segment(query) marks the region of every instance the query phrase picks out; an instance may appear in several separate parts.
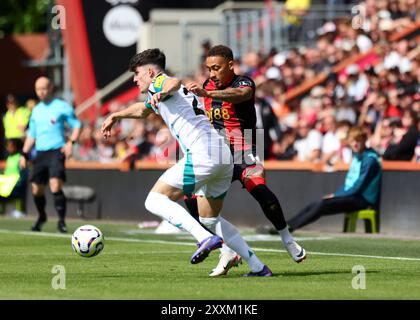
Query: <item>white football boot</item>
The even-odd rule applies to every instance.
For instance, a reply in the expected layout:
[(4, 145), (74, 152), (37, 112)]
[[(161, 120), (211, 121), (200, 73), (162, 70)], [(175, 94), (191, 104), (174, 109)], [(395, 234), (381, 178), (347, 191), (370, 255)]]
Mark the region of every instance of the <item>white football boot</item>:
[(285, 246), (289, 254), (293, 259), (295, 262), (299, 263), (306, 259), (306, 253), (305, 249), (300, 246), (295, 240), (288, 242), (285, 245)]
[(233, 267), (237, 267), (240, 264), (242, 264), (242, 259), (240, 255), (239, 255), (235, 252), (222, 252), (219, 256), (219, 262), (217, 266), (212, 271), (209, 275), (209, 276), (214, 277), (225, 275), (227, 274), (229, 270)]

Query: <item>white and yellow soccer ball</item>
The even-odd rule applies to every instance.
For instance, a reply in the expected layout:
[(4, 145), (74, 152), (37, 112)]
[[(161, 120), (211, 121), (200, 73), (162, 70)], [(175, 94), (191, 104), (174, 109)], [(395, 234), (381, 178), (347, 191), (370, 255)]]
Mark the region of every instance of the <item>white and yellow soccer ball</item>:
[(83, 257), (92, 257), (97, 255), (103, 250), (104, 246), (104, 237), (101, 231), (96, 227), (92, 225), (84, 225), (76, 229), (72, 236), (72, 246), (75, 252), (79, 255)]

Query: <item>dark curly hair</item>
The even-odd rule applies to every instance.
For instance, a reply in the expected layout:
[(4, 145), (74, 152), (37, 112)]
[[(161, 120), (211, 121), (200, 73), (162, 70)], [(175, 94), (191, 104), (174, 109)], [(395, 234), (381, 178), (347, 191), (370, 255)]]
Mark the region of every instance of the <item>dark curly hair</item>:
[(155, 49), (148, 49), (136, 54), (136, 55), (131, 58), (129, 65), (129, 70), (133, 72), (135, 72), (136, 68), (144, 65), (151, 64), (156, 65), (162, 69), (163, 70), (165, 69), (166, 65), (166, 58), (164, 53), (157, 48), (153, 48)]
[(207, 57), (220, 56), (230, 61), (234, 60), (233, 54), (232, 50), (228, 47), (223, 45), (215, 45), (217, 46), (213, 46), (209, 51), (208, 50)]

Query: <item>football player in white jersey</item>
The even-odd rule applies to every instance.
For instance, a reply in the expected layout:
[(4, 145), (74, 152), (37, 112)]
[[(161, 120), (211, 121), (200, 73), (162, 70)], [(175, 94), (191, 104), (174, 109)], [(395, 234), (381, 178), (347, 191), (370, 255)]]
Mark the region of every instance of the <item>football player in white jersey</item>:
[[(166, 61), (165, 55), (158, 49), (149, 49), (135, 55), (130, 62), (130, 70), (134, 72), (134, 81), (142, 92), (149, 94), (146, 102), (138, 102), (121, 111), (113, 113), (104, 121), (101, 131), (106, 139), (110, 136), (112, 127), (117, 120), (125, 118), (146, 118), (152, 111), (160, 115), (165, 122), (172, 134), (178, 141), (184, 154), (183, 158), (160, 177), (149, 193), (145, 202), (146, 209), (174, 225), (187, 231), (198, 240), (198, 249), (191, 258), (191, 263), (195, 264), (204, 260), (211, 251), (221, 247), (223, 241), (247, 261), (252, 271), (244, 276), (272, 276), (270, 269), (260, 261), (241, 236), (235, 227), (219, 215), (223, 204), (223, 200), (230, 186), (233, 170), (233, 163), (230, 150), (221, 137), (212, 126), (202, 111), (198, 98), (184, 87), (179, 79), (167, 76), (164, 72)], [(176, 202), (185, 195), (190, 195), (194, 193), (199, 194), (198, 201), (198, 209), (201, 223), (217, 235), (212, 234), (188, 213), (183, 207)]]

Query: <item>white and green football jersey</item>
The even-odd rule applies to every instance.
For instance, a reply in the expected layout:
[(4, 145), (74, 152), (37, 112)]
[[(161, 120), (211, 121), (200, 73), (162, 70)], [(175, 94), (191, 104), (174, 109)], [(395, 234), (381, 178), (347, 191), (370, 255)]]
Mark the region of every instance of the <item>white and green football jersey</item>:
[(203, 108), (197, 96), (190, 92), (182, 84), (178, 91), (166, 97), (160, 101), (155, 108), (149, 102), (151, 97), (156, 93), (162, 91), (164, 83), (169, 77), (165, 74), (161, 74), (156, 77), (149, 87), (148, 92), (148, 97), (145, 103), (147, 107), (151, 109), (157, 114), (161, 116), (173, 135), (179, 142), (184, 153), (191, 148), (194, 142), (201, 136), (206, 136), (210, 135), (216, 138), (214, 134), (218, 135), (203, 112)]

